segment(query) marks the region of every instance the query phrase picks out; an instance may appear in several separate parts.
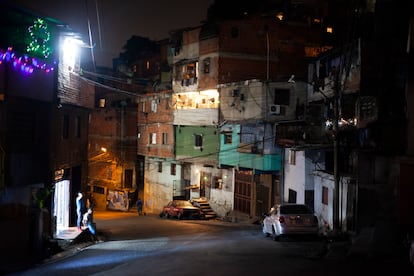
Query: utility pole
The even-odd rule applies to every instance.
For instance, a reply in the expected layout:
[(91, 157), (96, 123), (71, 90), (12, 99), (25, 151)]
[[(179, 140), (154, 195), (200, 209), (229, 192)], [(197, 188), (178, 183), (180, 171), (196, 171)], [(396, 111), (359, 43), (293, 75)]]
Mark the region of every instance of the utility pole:
[(339, 75), (338, 77), (339, 72), (338, 68), (334, 73), (334, 113), (333, 136), (333, 141), (334, 161), (333, 159), (334, 165), (334, 184), (333, 207), (333, 223), (334, 231), (337, 233), (341, 231), (340, 214), (341, 211), (339, 207), (340, 196), (339, 187), (339, 174), (338, 170), (339, 154), (338, 129), (339, 111), (339, 88), (340, 90), (339, 83)]

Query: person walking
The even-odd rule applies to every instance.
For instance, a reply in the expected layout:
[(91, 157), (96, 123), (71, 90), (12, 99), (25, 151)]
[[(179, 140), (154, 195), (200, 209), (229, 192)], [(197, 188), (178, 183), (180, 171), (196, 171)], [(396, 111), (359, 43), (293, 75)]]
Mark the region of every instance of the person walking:
[(137, 211), (139, 215), (142, 215), (142, 207), (143, 203), (142, 205), (142, 200), (139, 198), (138, 197), (137, 204)]
[(82, 192), (78, 192), (78, 195), (76, 199), (76, 203), (77, 221), (77, 227), (78, 231), (82, 231), (81, 225), (82, 226), (83, 213), (85, 208), (83, 200), (83, 196)]
[(96, 236), (96, 227), (94, 222), (93, 224), (93, 218), (92, 216), (93, 212), (91, 208), (88, 208), (87, 212), (83, 215), (83, 223), (87, 228), (89, 231), (91, 235), (91, 239), (96, 242), (98, 240)]

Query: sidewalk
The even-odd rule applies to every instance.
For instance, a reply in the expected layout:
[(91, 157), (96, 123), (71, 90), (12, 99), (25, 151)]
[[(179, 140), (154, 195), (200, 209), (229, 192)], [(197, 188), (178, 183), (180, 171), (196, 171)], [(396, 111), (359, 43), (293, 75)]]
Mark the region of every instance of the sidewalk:
[(73, 255), (87, 247), (94, 244), (98, 242), (105, 242), (105, 236), (101, 233), (97, 232), (97, 241), (93, 241), (89, 232), (89, 230), (85, 230), (82, 232), (78, 232), (76, 228), (77, 235), (72, 239), (70, 239), (70, 234), (66, 235), (64, 239), (59, 239), (59, 243), (61, 251), (54, 254), (47, 258), (42, 261), (43, 264), (57, 261)]
[[(91, 238), (89, 230), (79, 232), (76, 227), (70, 227), (59, 232), (55, 239), (50, 240), (46, 251), (43, 256), (27, 256), (19, 258), (14, 258), (12, 259), (4, 257), (0, 259), (0, 275), (5, 275), (18, 272), (30, 268), (34, 266), (57, 261), (73, 255), (85, 248), (95, 243)], [(97, 236), (98, 242), (102, 242), (106, 239), (103, 234), (98, 232)]]

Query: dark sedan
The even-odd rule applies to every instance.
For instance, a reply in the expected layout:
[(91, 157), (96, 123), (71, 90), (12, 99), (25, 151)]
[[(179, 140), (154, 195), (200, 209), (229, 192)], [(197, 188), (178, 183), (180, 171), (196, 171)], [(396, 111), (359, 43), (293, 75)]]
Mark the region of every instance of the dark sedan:
[(170, 218), (171, 217), (179, 219), (199, 219), (203, 218), (203, 216), (200, 208), (193, 206), (189, 201), (183, 200), (173, 200), (168, 203), (168, 204), (164, 206), (162, 212), (160, 213), (160, 217)]

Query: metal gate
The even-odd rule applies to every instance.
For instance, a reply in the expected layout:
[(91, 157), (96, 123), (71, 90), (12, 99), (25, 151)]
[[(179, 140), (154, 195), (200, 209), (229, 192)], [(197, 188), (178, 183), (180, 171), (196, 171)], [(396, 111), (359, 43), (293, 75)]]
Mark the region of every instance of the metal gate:
[(234, 210), (236, 210), (250, 215), (252, 198), (253, 192), (252, 193), (253, 185), (253, 171), (249, 170), (250, 171), (236, 171), (235, 180), (234, 203)]
[(268, 211), (269, 207), (269, 187), (266, 186), (261, 184), (257, 184), (256, 189), (256, 216), (260, 216), (259, 217), (264, 213)]

